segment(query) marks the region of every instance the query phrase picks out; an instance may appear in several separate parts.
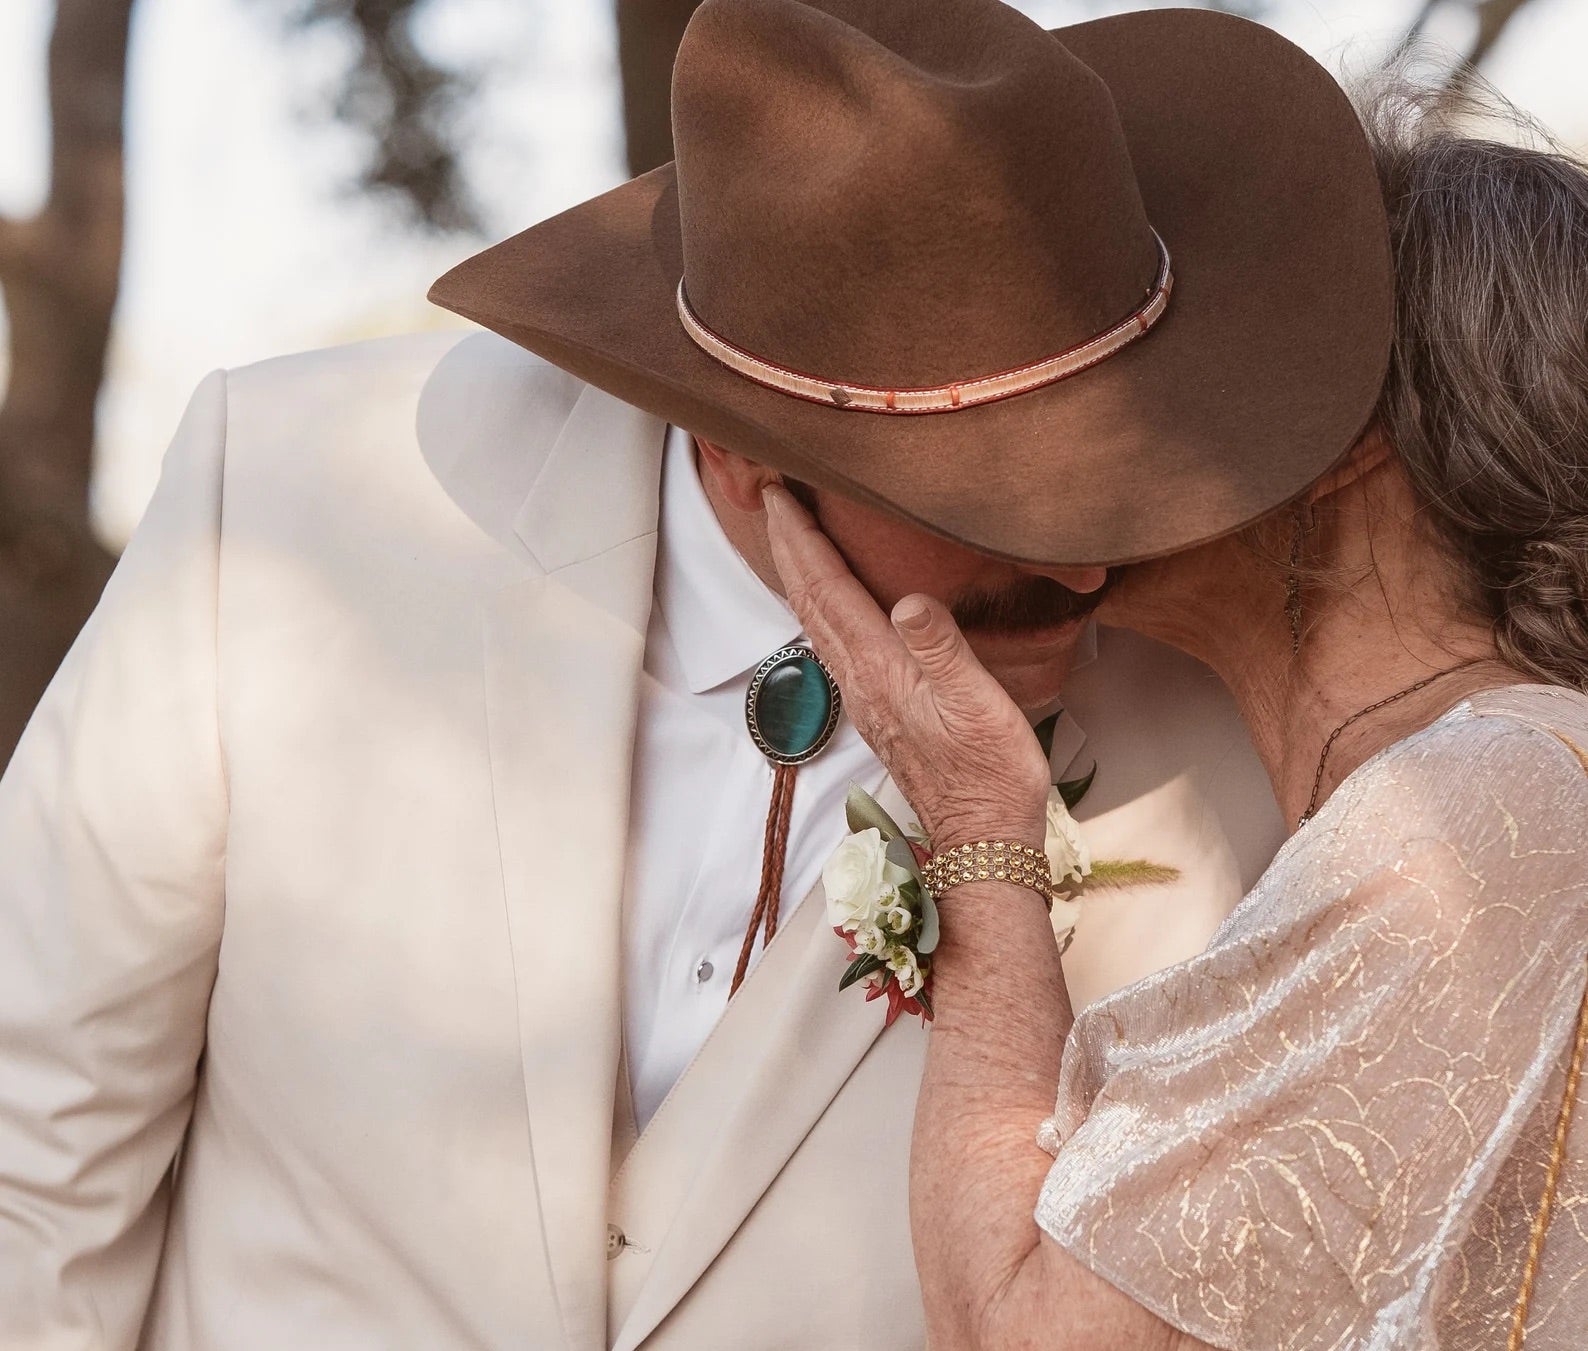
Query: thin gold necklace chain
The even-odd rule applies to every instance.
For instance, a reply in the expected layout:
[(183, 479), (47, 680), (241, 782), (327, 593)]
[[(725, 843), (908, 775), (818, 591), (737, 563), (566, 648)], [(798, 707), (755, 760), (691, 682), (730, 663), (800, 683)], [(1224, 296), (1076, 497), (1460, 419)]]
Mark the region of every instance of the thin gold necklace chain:
[(1339, 725), (1326, 740), (1319, 761), (1308, 806), (1298, 825), (1305, 825), (1316, 813), (1329, 755), (1336, 741), (1348, 729), (1362, 719), (1426, 688), (1447, 676), (1483, 663), (1490, 658), (1484, 657), (1473, 659), (1430, 675), (1394, 694), (1355, 713)]

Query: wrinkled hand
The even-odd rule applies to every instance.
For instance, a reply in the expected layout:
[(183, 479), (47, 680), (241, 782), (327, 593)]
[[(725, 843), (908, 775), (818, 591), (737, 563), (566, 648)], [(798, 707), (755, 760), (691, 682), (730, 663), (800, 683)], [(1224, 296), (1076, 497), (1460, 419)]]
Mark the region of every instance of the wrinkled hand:
[(909, 596), (896, 605), (890, 622), (807, 512), (779, 485), (765, 491), (771, 546), (790, 603), (839, 686), (850, 719), (892, 775), (937, 850), (995, 837), (1042, 848), (1050, 772), (1027, 718), (979, 662), (944, 606), (926, 596)]

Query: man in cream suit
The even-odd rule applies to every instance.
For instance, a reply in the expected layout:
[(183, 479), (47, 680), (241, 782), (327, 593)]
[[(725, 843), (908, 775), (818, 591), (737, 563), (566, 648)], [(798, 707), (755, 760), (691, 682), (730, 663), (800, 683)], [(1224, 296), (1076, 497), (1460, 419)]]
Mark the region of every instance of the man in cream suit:
[[(827, 925), (817, 876), (844, 831), (841, 802), (851, 780), (908, 815), (867, 750), (846, 727), (802, 774), (790, 828), (782, 923), (730, 1001), (727, 983), (755, 891), (771, 770), (737, 724), (755, 663), (800, 633), (756, 566), (755, 529), (731, 504), (736, 473), (792, 471), (742, 417), (713, 415), (707, 394), (667, 412), (627, 377), (590, 369), (582, 340), (524, 342), (521, 334), (389, 340), (211, 376), (194, 397), (143, 525), (0, 782), (0, 1345), (8, 1348), (913, 1348), (924, 1340), (905, 1211), (909, 1123), (928, 1029), (836, 988), (849, 954)], [(1077, 625), (1052, 760), (1057, 778), (1100, 768), (1079, 816), (1098, 855), (1146, 857), (1179, 870), (1178, 882), (1094, 897), (1065, 966), (1078, 1004), (1195, 951), (1269, 860), (1283, 832), (1261, 771), (1222, 687), (1191, 661), (1127, 635)], [(742, 10), (776, 21), (778, 0), (708, 0), (680, 58), (680, 102), (689, 62), (742, 68)], [(812, 461), (800, 476), (832, 514), (883, 498)], [(1021, 51), (1054, 41), (989, 0), (957, 0)], [(955, 548), (1030, 578), (1052, 573), (973, 541)], [(955, 532), (907, 506), (924, 558)], [(856, 41), (837, 18), (809, 41)]]

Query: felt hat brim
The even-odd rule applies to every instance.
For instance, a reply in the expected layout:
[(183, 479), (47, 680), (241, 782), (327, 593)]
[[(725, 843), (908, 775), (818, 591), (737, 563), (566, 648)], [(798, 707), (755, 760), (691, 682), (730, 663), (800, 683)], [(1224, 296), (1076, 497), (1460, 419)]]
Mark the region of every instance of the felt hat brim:
[(675, 170), (670, 164), (552, 218), (466, 260), (435, 283), (430, 298), (624, 400), (782, 473), (865, 502), (988, 555), (1031, 565), (1118, 565), (1172, 553), (1236, 530), (1293, 499), (1340, 461), (1371, 421), (1387, 367), (1393, 319), (1393, 276), (1382, 193), (1359, 118), (1336, 81), (1306, 53), (1262, 25), (1207, 10), (1160, 10), (1118, 15), (1057, 30), (1054, 35), (1109, 86), (1123, 127), (1148, 217), (1171, 251), (1176, 286), (1168, 312), (1150, 333), (1081, 375), (999, 402), (920, 417), (869, 413), (811, 403), (756, 384), (705, 355), (679, 324), (675, 296), (683, 268)]

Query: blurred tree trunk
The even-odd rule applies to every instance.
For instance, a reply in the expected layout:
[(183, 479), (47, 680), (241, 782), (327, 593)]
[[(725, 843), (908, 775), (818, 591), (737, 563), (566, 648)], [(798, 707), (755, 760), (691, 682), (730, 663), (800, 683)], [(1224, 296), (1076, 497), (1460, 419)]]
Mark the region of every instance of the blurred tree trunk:
[(28, 220), (0, 219), (0, 280), (9, 328), (10, 371), (0, 415), (0, 767), (7, 761), (33, 706), (99, 595), (114, 560), (91, 534), (88, 509), (96, 407), (118, 288), (123, 232), (123, 113), (131, 0), (58, 0), (48, 57), (48, 93), (52, 135), (49, 193), (40, 213)]
[(670, 113), (670, 90), (673, 61), (686, 25), (701, 0), (616, 0), (625, 128), (629, 171), (636, 176), (673, 159)]
[[(53, 143), (46, 205), (31, 220), (0, 219), (0, 282), (9, 332), (9, 377), (0, 411), (0, 770), (8, 760), (35, 703), (96, 602), (114, 562), (92, 535), (88, 518), (96, 412), (119, 283), (124, 215), (123, 134), (130, 19), (136, 0), (57, 0), (48, 56), (48, 109)], [(359, 187), (394, 193), (423, 225), (441, 230), (472, 226), (448, 118), (458, 81), (426, 59), (411, 37), (410, 22), (424, 0), (306, 0), (291, 11), (300, 25), (326, 20), (344, 24), (358, 47), (333, 109), (338, 119), (362, 132), (372, 145)]]

